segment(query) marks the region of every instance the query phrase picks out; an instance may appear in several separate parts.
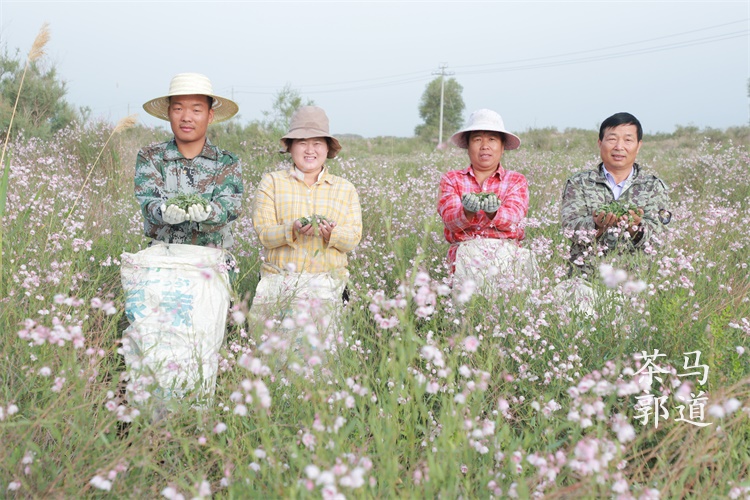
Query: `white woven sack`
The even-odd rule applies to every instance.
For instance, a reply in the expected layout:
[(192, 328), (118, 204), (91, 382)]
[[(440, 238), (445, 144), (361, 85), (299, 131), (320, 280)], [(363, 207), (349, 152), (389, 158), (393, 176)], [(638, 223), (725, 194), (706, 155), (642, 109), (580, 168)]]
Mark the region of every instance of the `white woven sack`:
[(558, 302), (569, 305), (572, 309), (585, 316), (594, 317), (596, 314), (596, 306), (599, 299), (598, 295), (594, 289), (583, 279), (578, 277), (563, 281), (556, 286), (553, 290), (553, 295)]
[(273, 318), (282, 320), (286, 318), (295, 320), (295, 326), (287, 330), (299, 330), (292, 340), (298, 341), (306, 326), (314, 324), (316, 333), (320, 338), (338, 324), (343, 307), (342, 296), (346, 283), (345, 279), (334, 278), (330, 273), (286, 273), (282, 274), (265, 274), (258, 284), (250, 311), (251, 320), (263, 322)]
[(222, 249), (182, 244), (156, 244), (135, 254), (123, 253), (122, 258), (121, 276), (126, 298), (126, 313), (131, 324), (126, 330), (123, 341), (123, 352), (128, 369), (136, 375), (153, 376), (159, 388), (155, 395), (164, 400), (183, 397), (187, 391), (199, 389), (199, 398), (209, 398), (213, 395), (218, 367), (218, 353), (224, 338), (227, 313), (230, 302), (228, 273), (226, 269), (226, 254)]
[[(606, 314), (608, 308), (613, 307), (619, 308), (621, 312), (624, 305), (625, 297), (617, 290), (597, 288), (596, 290), (590, 283), (579, 277), (574, 278), (563, 281), (556, 286), (552, 291), (554, 297), (557, 302), (568, 305), (571, 309), (582, 315), (592, 318), (596, 318), (602, 314)], [(616, 313), (615, 317), (619, 321), (623, 321), (625, 317), (620, 313)]]
[(538, 277), (538, 273), (533, 255), (529, 250), (518, 246), (514, 241), (504, 239), (484, 238), (476, 238), (459, 244), (456, 255), (454, 278), (454, 283), (462, 283), (468, 279), (473, 280), (477, 290), (483, 290), (499, 283), (503, 280), (515, 280), (523, 282), (527, 285)]

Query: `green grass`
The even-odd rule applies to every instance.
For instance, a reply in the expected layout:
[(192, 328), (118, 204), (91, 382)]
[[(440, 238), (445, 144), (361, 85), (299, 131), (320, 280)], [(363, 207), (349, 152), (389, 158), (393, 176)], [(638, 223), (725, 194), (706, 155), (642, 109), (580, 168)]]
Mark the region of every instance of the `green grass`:
[[(606, 389), (628, 382), (637, 366), (633, 355), (660, 349), (677, 373), (683, 373), (683, 353), (699, 349), (711, 373), (703, 389), (711, 406), (734, 398), (750, 407), (750, 346), (741, 319), (750, 317), (750, 238), (748, 234), (747, 130), (719, 132), (681, 129), (675, 135), (646, 138), (640, 161), (670, 184), (675, 217), (663, 250), (635, 270), (654, 289), (627, 300), (622, 308), (602, 303), (596, 319), (576, 314), (550, 298), (568, 245), (559, 230), (559, 199), (565, 177), (596, 161), (595, 135), (588, 131), (529, 131), (529, 148), (505, 154), (504, 166), (524, 173), (530, 181), (532, 226), (527, 229), (526, 247), (537, 249), (543, 281), (534, 293), (508, 290), (460, 304), (438, 293), (448, 276), (443, 262), (447, 248), (435, 207), (440, 172), (467, 165), (464, 151), (433, 152), (411, 139), (349, 139), (340, 160), (329, 161), (332, 171), (352, 181), (360, 192), (365, 230), (362, 243), (350, 260), (352, 302), (325, 367), (281, 370), (273, 358), (258, 353), (266, 332), (259, 324), (229, 324), (213, 407), (199, 412), (185, 403), (166, 419), (153, 423), (143, 416), (126, 426), (105, 405), (118, 394), (123, 363), (118, 351), (124, 303), (117, 259), (146, 245), (132, 191), (132, 168), (138, 148), (163, 137), (137, 126), (111, 142), (107, 168), (97, 169), (69, 223), (62, 223), (94, 153), (83, 141), (108, 135), (107, 131), (68, 131), (50, 143), (13, 144), (7, 211), (3, 224), (3, 258), (0, 353), (0, 492), (7, 497), (160, 497), (167, 486), (193, 498), (204, 480), (218, 497), (319, 498), (323, 485), (309, 478), (309, 465), (334, 474), (337, 491), (351, 497), (526, 497), (537, 492), (554, 498), (616, 496), (612, 488), (620, 480), (634, 497), (653, 487), (663, 498), (728, 496), (732, 487), (749, 487), (750, 429), (747, 411), (738, 410), (722, 418), (705, 415), (714, 424), (703, 429), (671, 419), (643, 427), (636, 419), (635, 396)], [(273, 140), (227, 129), (211, 139), (242, 158), (246, 187), (245, 211), (236, 228), (240, 272), (234, 284), (235, 306), (247, 312), (259, 276), (258, 245), (249, 224), (254, 188), (262, 175), (282, 162)], [(84, 346), (37, 344), (17, 332), (54, 330), (70, 333), (81, 330)], [(414, 281), (420, 271), (428, 273), (427, 288), (435, 294), (435, 313), (420, 318)], [(375, 293), (404, 301), (381, 313), (399, 319), (393, 329), (380, 328), (370, 307)], [(591, 446), (612, 446), (612, 456), (599, 456), (600, 472), (588, 474), (576, 464)], [(634, 428), (633, 439), (620, 443), (610, 421), (618, 413)], [(269, 371), (255, 374), (237, 364), (243, 354), (262, 359)], [(599, 408), (589, 427), (567, 417), (570, 411), (585, 412), (588, 404)], [(93, 477), (112, 475), (110, 493), (101, 492), (90, 483)], [(359, 466), (363, 483), (351, 488), (340, 481)], [(115, 315), (91, 305), (93, 300), (114, 303)], [(237, 395), (247, 402), (247, 416), (236, 415)], [(260, 404), (259, 384), (268, 389), (270, 407)], [(583, 390), (586, 379), (602, 383), (597, 392)], [(469, 336), (480, 341), (476, 352), (463, 347)], [(670, 387), (655, 389), (676, 404)], [(227, 429), (213, 433), (219, 422)]]

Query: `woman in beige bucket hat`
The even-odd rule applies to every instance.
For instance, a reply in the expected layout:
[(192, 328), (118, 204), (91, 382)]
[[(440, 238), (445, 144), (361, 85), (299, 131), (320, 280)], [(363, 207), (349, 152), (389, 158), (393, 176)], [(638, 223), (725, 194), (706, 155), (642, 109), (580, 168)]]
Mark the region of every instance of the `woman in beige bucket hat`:
[(504, 151), (516, 149), (520, 146), (520, 139), (506, 129), (501, 116), (493, 110), (481, 109), (472, 113), (466, 126), (450, 137), (453, 144), (468, 151), (470, 165), (463, 169), (446, 172), (441, 178), (438, 211), (444, 222), (444, 234), (450, 245), (448, 260), (454, 273), (454, 283), (464, 284), (470, 279), (478, 288), (488, 292), (498, 280), (533, 276), (533, 261), (529, 252), (519, 247), (519, 243), (524, 237), (523, 223), (528, 210), (528, 187), (526, 179), (522, 174), (504, 168), (501, 163)]
[(324, 161), (334, 158), (341, 149), (340, 143), (329, 131), (329, 120), (324, 110), (316, 106), (304, 106), (294, 112), (288, 132), (280, 139), (285, 151), (291, 155), (292, 164), (290, 168), (265, 174), (261, 180), (256, 193), (253, 212), (253, 226), (265, 250), (260, 280), (251, 311), (256, 319), (267, 319), (278, 312), (278, 302), (287, 300), (294, 314), (306, 312), (316, 327), (321, 343), (332, 332), (342, 306), (342, 298), (348, 278), (347, 255), (360, 241), (362, 232), (361, 209), (356, 189), (349, 181), (330, 173)]

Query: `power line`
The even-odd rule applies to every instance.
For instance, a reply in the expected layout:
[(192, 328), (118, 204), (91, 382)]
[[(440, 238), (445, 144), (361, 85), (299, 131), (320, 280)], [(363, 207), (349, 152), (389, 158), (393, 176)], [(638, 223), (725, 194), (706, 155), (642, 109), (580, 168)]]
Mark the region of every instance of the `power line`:
[(549, 59), (567, 56), (597, 52), (624, 47), (631, 47), (636, 44), (640, 44), (660, 40), (677, 37), (685, 35), (741, 23), (746, 23), (749, 19), (745, 19), (711, 26), (662, 36), (658, 37), (602, 47), (584, 50), (531, 58), (526, 58), (494, 63), (486, 63), (482, 64), (454, 66), (455, 69), (478, 67), (493, 66), (507, 64), (527, 62), (539, 60)]
[[(560, 58), (588, 54), (678, 37), (747, 22), (748, 19), (735, 21), (657, 37), (597, 48), (536, 57), (484, 64), (453, 66), (459, 75), (467, 75), (517, 71), (569, 65), (600, 61), (677, 49), (717, 42), (748, 36), (748, 30), (740, 30), (670, 43), (617, 52), (558, 60)], [(376, 89), (409, 84), (424, 81), (430, 78), (427, 70), (394, 75), (331, 83), (307, 84), (297, 86), (306, 94), (318, 94)], [(279, 87), (258, 86), (234, 86), (235, 94), (275, 95)], [(461, 71), (470, 68), (487, 68), (470, 71)], [(243, 88), (260, 90), (242, 90)]]
[[(678, 37), (747, 22), (747, 18), (742, 20), (730, 22), (653, 38), (596, 48), (544, 56), (491, 63), (471, 65), (451, 66), (459, 71), (454, 74), (467, 75), (519, 71), (600, 61), (677, 49), (719, 42), (742, 37), (747, 37), (749, 33), (747, 29), (653, 46), (611, 53), (556, 60), (564, 57), (588, 54)], [(317, 94), (375, 89), (409, 84), (427, 80), (437, 73), (426, 70), (333, 83), (300, 85), (300, 89), (318, 88), (318, 90), (307, 90), (304, 94)], [(235, 94), (274, 95), (278, 92), (278, 86), (235, 86), (220, 88), (220, 92)], [(92, 109), (92, 112), (103, 109), (112, 110), (115, 106), (105, 108)], [(460, 69), (487, 68), (470, 71), (460, 71)], [(545, 60), (549, 61), (528, 64)]]
[(652, 53), (678, 49), (698, 45), (702, 45), (737, 38), (748, 36), (748, 31), (739, 31), (706, 38), (652, 47), (601, 55), (557, 61), (552, 61), (544, 63), (520, 65), (501, 68), (459, 72), (460, 75), (483, 74), (501, 72), (506, 72), (562, 66), (592, 62), (603, 61), (625, 57)]
[[(408, 79), (386, 83), (351, 87), (326, 90), (315, 90), (307, 92), (311, 94), (322, 93), (327, 93), (345, 91), (382, 88), (386, 87), (395, 86), (427, 80), (429, 79), (429, 75), (424, 75), (424, 76)], [(308, 88), (303, 86), (300, 88)]]
[[(360, 85), (356, 85), (347, 87), (339, 87), (326, 89), (306, 91), (305, 94), (315, 94), (359, 90), (363, 90), (388, 87), (423, 81), (429, 78), (425, 71), (421, 76), (389, 82)], [(272, 95), (276, 93), (278, 89), (272, 92), (262, 91), (240, 90), (241, 86), (235, 86), (235, 93), (240, 94)], [(306, 89), (312, 86), (324, 86), (322, 83), (315, 85), (300, 85), (298, 89)], [(345, 85), (345, 82), (339, 83), (325, 84), (331, 86)], [(361, 80), (365, 82), (377, 80), (382, 78), (377, 78), (372, 80)]]
[[(408, 83), (412, 81), (418, 81), (424, 79), (426, 73), (430, 70), (422, 70), (413, 72), (395, 75), (348, 81), (331, 83), (309, 84), (302, 85), (302, 87), (308, 88), (313, 87), (325, 87), (363, 83), (367, 83), (376, 82), (382, 80), (388, 80), (410, 76), (412, 78), (403, 79), (392, 82), (384, 82), (383, 85), (386, 86), (401, 83)], [(232, 88), (239, 89), (247, 88), (250, 89), (270, 89), (275, 90), (279, 87), (267, 86), (235, 86)], [(265, 93), (260, 91), (246, 90), (241, 90), (242, 93)]]

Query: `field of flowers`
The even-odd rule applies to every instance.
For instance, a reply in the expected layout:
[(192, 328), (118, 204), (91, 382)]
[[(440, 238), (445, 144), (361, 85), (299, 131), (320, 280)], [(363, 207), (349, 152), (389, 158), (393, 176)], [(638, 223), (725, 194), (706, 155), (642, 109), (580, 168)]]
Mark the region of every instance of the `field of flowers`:
[[(250, 324), (245, 318), (259, 274), (259, 247), (250, 216), (255, 186), (264, 172), (280, 167), (284, 159), (274, 143), (215, 131), (214, 141), (241, 156), (245, 177), (245, 212), (235, 228), (239, 268), (213, 408), (198, 411), (187, 404), (155, 424), (131, 402), (123, 402), (118, 343), (126, 322), (119, 274), (121, 254), (146, 247), (133, 191), (134, 156), (141, 146), (168, 138), (165, 132), (136, 127), (119, 134), (104, 148), (112, 127), (102, 124), (64, 130), (51, 141), (16, 140), (9, 144), (10, 173), (3, 233), (0, 311), (0, 496), (19, 497), (277, 498), (412, 497), (615, 497), (619, 498), (750, 497), (750, 181), (749, 130), (703, 133), (695, 130), (645, 139), (640, 162), (670, 185), (673, 217), (662, 246), (632, 274), (613, 271), (608, 298), (593, 317), (577, 313), (573, 304), (558, 301), (551, 291), (566, 276), (568, 243), (559, 229), (559, 202), (565, 178), (598, 162), (594, 132), (529, 131), (520, 150), (506, 153), (503, 164), (528, 176), (531, 200), (524, 245), (535, 253), (542, 279), (533, 288), (507, 279), (491, 298), (450, 289), (444, 260), (448, 249), (435, 208), (440, 173), (467, 164), (464, 150), (425, 152), (406, 139), (343, 140), (343, 156), (328, 162), (332, 171), (350, 180), (360, 192), (364, 226), (362, 242), (350, 256), (351, 299), (342, 329), (322, 341), (326, 357), (303, 357), (282, 371), (274, 361), (275, 325)], [(640, 375), (657, 349), (659, 369), (650, 387)]]

